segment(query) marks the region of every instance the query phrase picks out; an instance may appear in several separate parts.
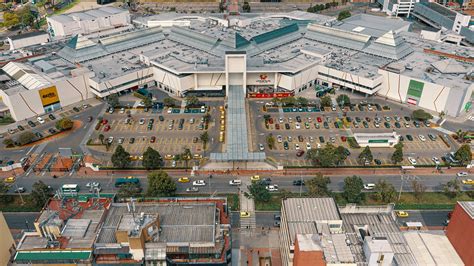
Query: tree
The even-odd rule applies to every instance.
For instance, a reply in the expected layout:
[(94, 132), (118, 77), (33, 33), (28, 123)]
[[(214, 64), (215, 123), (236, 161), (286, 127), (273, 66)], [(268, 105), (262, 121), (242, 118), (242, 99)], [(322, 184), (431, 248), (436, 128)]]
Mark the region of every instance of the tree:
[(209, 136), (207, 131), (203, 132), (200, 136), (200, 140), (203, 144), (203, 148), (205, 151), (207, 143), (209, 140)]
[(43, 207), (48, 200), (51, 196), (51, 188), (46, 185), (43, 181), (40, 180), (33, 184), (31, 194), (30, 192), (30, 197), (31, 203), (38, 207)]
[(354, 176), (348, 177), (347, 176), (344, 180), (344, 190), (343, 194), (346, 199), (349, 203), (360, 203), (365, 198), (365, 194), (361, 191), (364, 187), (363, 180), (358, 176), (352, 175)]
[(301, 97), (297, 97), (296, 100), (297, 105), (300, 106), (307, 106), (309, 101), (308, 100), (307, 98)]
[(147, 108), (151, 108), (153, 106), (153, 102), (151, 98), (149, 97), (145, 97), (143, 101), (144, 106)]
[(450, 197), (453, 198), (458, 197), (461, 192), (461, 183), (458, 179), (454, 179), (449, 181), (443, 186), (444, 192), (445, 194)]
[(225, 11), (225, 7), (224, 2), (221, 1), (219, 4), (219, 12), (222, 13)]
[(57, 121), (55, 125), (58, 130), (63, 131), (69, 130), (73, 128), (74, 123), (73, 122), (70, 118), (65, 117)]
[(121, 186), (120, 187), (117, 193), (117, 197), (120, 198), (126, 198), (135, 197), (139, 197), (142, 190), (139, 183), (138, 184), (132, 183), (128, 183)]
[(275, 146), (275, 136), (274, 138), (273, 134), (270, 133), (267, 137), (266, 140), (267, 144), (269, 148), (269, 149), (273, 149)]
[(457, 142), (463, 143), (465, 140), (465, 138), (468, 134), (468, 132), (466, 131), (461, 130), (463, 129), (459, 129), (456, 131), (455, 138), (459, 141)]
[(251, 8), (249, 2), (245, 1), (242, 7), (243, 11), (249, 13), (251, 12)]
[(32, 142), (35, 138), (36, 137), (35, 134), (29, 131), (25, 131), (27, 132), (23, 132), (18, 138), (18, 143), (19, 141), (20, 145), (24, 145)]
[(373, 156), (369, 146), (366, 146), (363, 151), (362, 151), (358, 157), (358, 162), (361, 164), (366, 164), (366, 162), (367, 162), (371, 163), (373, 160)]
[(176, 100), (175, 99), (170, 97), (167, 97), (163, 99), (163, 104), (167, 107), (174, 107), (176, 102)]
[(107, 96), (106, 100), (109, 105), (114, 108), (118, 107), (119, 105), (120, 107), (119, 96), (116, 94), (112, 94), (108, 96)]
[(351, 104), (349, 96), (346, 95), (346, 94), (342, 94), (338, 96), (337, 95), (336, 101), (339, 106), (347, 106)]
[(330, 96), (326, 95), (327, 96), (324, 96), (320, 98), (321, 106), (325, 107), (329, 107), (332, 106), (332, 101)]
[(412, 116), (415, 120), (419, 120), (424, 121), (434, 118), (433, 117), (430, 113), (428, 113), (421, 109), (418, 109), (413, 111)]
[(173, 196), (177, 188), (175, 183), (172, 179), (165, 171), (160, 171), (149, 173), (147, 177), (148, 183), (147, 196), (158, 197), (166, 197)]
[(462, 165), (465, 165), (471, 162), (472, 160), (472, 154), (470, 146), (467, 144), (463, 144), (455, 153), (455, 159), (459, 161)]
[(349, 11), (345, 10), (340, 12), (339, 12), (337, 20), (339, 20), (340, 21), (345, 19), (351, 17), (351, 13)]
[(183, 153), (180, 154), (178, 158), (183, 161), (185, 162), (185, 166), (186, 170), (187, 171), (189, 159), (190, 161), (192, 158), (192, 154), (189, 148), (185, 147), (183, 149)]
[(266, 186), (264, 182), (260, 181), (258, 182), (254, 182), (250, 185), (248, 187), (249, 193), (252, 198), (257, 202), (267, 202), (270, 200), (271, 196), (270, 192), (266, 189)]
[(8, 148), (10, 148), (14, 146), (15, 145), (13, 140), (11, 138), (7, 138), (3, 140), (3, 144)]
[(0, 202), (5, 204), (13, 201), (13, 196), (9, 195), (6, 195), (10, 187), (2, 180), (0, 180)]
[(341, 148), (337, 147), (337, 148), (330, 143), (328, 143), (324, 148), (318, 149), (312, 149), (307, 151), (306, 156), (307, 159), (311, 160), (312, 164), (316, 166), (326, 167), (338, 165), (344, 161), (347, 157), (346, 152), (344, 147)]
[(426, 190), (426, 186), (425, 186), (421, 183), (415, 180), (413, 180), (411, 184), (412, 189), (414, 194), (414, 196), (418, 201), (422, 201), (421, 200)]
[(160, 167), (163, 165), (163, 161), (161, 156), (159, 152), (154, 149), (150, 147), (148, 147), (146, 151), (143, 153), (143, 157), (142, 164), (144, 168), (148, 170), (161, 168)]
[(374, 189), (376, 198), (384, 203), (388, 203), (393, 202), (396, 196), (396, 190), (394, 186), (390, 183), (388, 183), (384, 180), (379, 180), (376, 184)]
[(186, 103), (186, 107), (194, 107), (199, 105), (199, 101), (198, 97), (194, 96), (187, 96), (185, 99)]
[(391, 159), (392, 163), (397, 164), (403, 161), (403, 146), (402, 142), (400, 142), (394, 146), (395, 150), (393, 154), (392, 155)]
[(331, 195), (331, 191), (329, 190), (328, 186), (331, 182), (329, 177), (324, 177), (321, 173), (317, 173), (315, 177), (305, 182), (308, 190), (308, 195), (312, 197), (326, 197)]
[(131, 162), (130, 155), (122, 146), (123, 145), (118, 145), (114, 153), (111, 158), (112, 164), (113, 162), (114, 167), (121, 168), (126, 168), (130, 163)]
[(98, 138), (102, 145), (104, 144), (104, 142), (105, 136), (103, 134), (99, 134)]
[(290, 97), (281, 98), (280, 101), (281, 102), (283, 106), (293, 106), (297, 104), (297, 101), (295, 97), (292, 96)]
[(20, 25), (20, 18), (18, 14), (13, 12), (5, 12), (3, 16), (4, 20), (2, 23), (2, 26), (8, 28), (10, 28), (18, 25), (19, 23)]

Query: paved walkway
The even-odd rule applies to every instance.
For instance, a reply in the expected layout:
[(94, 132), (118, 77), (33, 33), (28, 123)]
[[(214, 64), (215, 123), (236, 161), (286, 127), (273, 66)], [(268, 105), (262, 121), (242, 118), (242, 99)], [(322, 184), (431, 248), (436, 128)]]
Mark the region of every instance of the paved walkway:
[(249, 182), (251, 182), (249, 178), (243, 178), (242, 180), (242, 184), (240, 187), (240, 203), (241, 211), (245, 211), (249, 213), (250, 217), (245, 218), (241, 217), (240, 220), (240, 225), (241, 229), (254, 229), (256, 228), (255, 207), (254, 200), (245, 196), (249, 192), (248, 187), (251, 183)]

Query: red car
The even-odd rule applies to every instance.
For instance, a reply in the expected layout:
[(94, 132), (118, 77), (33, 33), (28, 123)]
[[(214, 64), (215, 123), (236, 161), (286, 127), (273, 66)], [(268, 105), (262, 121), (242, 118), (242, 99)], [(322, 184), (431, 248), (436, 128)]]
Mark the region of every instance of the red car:
[(108, 123), (108, 120), (107, 119), (103, 119), (102, 121), (102, 125), (104, 125)]
[(341, 140), (344, 142), (346, 142), (347, 138), (345, 136), (341, 136)]
[(269, 124), (273, 124), (274, 120), (273, 122), (273, 118), (269, 118)]
[(109, 131), (111, 127), (109, 126), (111, 125), (106, 125), (104, 128), (105, 133), (106, 132)]
[(153, 143), (156, 141), (156, 137), (154, 136), (153, 135), (150, 139), (150, 142)]
[(303, 150), (299, 150), (296, 154), (297, 157), (299, 157), (303, 156), (305, 152)]
[(317, 117), (317, 122), (321, 123), (322, 122), (322, 118), (321, 117)]
[(279, 124), (275, 124), (275, 129), (279, 130), (280, 129), (280, 125)]

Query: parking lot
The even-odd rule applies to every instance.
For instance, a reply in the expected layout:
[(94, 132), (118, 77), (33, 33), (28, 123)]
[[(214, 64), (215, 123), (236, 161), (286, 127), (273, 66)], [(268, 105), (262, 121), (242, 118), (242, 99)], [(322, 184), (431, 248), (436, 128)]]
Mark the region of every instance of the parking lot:
[[(361, 150), (350, 147), (347, 139), (355, 133), (371, 133), (396, 131), (401, 137), (404, 144), (404, 164), (410, 164), (406, 157), (412, 157), (416, 159), (418, 165), (424, 165), (435, 164), (431, 157), (440, 158), (450, 151), (454, 151), (456, 147), (453, 141), (447, 136), (436, 130), (432, 125), (415, 122), (410, 117), (411, 113), (394, 107), (376, 108), (374, 104), (370, 109), (365, 105), (356, 105), (351, 108), (347, 107), (341, 109), (337, 106), (335, 111), (331, 108), (322, 109), (313, 107), (307, 108), (285, 108), (271, 107), (269, 101), (251, 100), (250, 104), (252, 119), (256, 125), (252, 129), (253, 142), (251, 147), (255, 150), (259, 149), (259, 144), (264, 144), (265, 150), (268, 156), (272, 157), (283, 165), (308, 166), (312, 163), (305, 159), (305, 155), (297, 156), (297, 150), (305, 151), (309, 148), (319, 148), (329, 142), (337, 146), (341, 145), (349, 150), (351, 154), (345, 162), (345, 165), (358, 165), (357, 158)], [(390, 164), (393, 148), (371, 148), (374, 159), (380, 160), (381, 164)], [(269, 150), (265, 138), (272, 133), (276, 140), (276, 144), (274, 150)], [(267, 115), (267, 122), (264, 121)]]
[[(178, 107), (170, 109), (165, 107), (163, 110), (149, 110), (147, 111), (143, 108), (115, 109), (113, 113), (105, 112), (102, 116), (99, 127), (94, 131), (89, 144), (100, 144), (99, 135), (104, 135), (104, 142), (111, 141), (111, 146), (107, 152), (105, 145), (91, 145), (90, 148), (109, 154), (113, 152), (119, 143), (131, 154), (133, 160), (139, 165), (140, 157), (147, 148), (151, 147), (159, 152), (165, 159), (167, 166), (181, 166), (180, 162), (172, 162), (173, 156), (182, 153), (185, 148), (189, 148), (195, 159), (200, 159), (210, 152), (222, 150), (222, 143), (218, 142), (220, 121), (219, 112), (219, 106), (223, 106), (223, 101), (217, 101), (205, 102), (206, 106), (205, 110), (199, 108), (187, 109)], [(209, 140), (206, 146), (206, 151), (200, 137), (206, 130), (209, 135)], [(206, 123), (206, 114), (209, 114), (209, 121)]]

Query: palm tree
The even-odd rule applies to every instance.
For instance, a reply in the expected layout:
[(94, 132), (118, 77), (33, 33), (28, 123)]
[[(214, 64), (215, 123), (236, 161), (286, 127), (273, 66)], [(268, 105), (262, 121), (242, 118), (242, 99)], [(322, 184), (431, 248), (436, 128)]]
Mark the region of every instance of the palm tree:
[(458, 141), (458, 142), (463, 143), (465, 140), (466, 135), (467, 137), (468, 132), (464, 131), (463, 132), (460, 128), (456, 133), (456, 137)]
[(99, 134), (98, 138), (103, 146), (104, 142), (105, 136), (103, 134)]
[(206, 145), (209, 140), (209, 136), (207, 131), (206, 131), (200, 135), (200, 139), (203, 144), (203, 148), (204, 150), (206, 149)]

